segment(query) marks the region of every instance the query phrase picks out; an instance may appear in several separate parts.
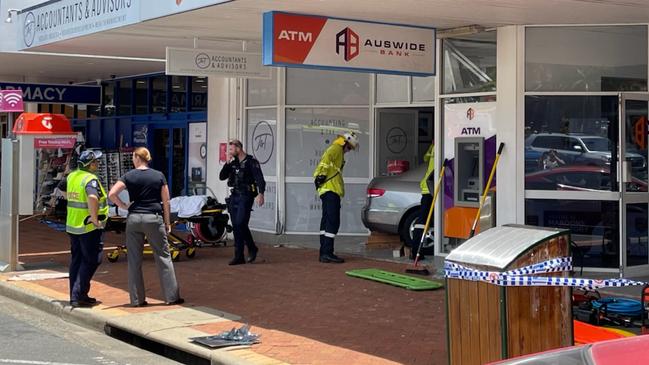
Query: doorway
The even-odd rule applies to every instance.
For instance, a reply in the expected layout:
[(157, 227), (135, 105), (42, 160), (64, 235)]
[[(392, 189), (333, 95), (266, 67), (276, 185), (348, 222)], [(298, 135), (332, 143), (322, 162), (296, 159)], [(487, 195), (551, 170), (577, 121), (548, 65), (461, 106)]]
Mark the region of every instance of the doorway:
[(152, 167), (162, 172), (166, 177), (168, 181), (171, 196), (174, 197), (183, 195), (187, 195), (186, 190), (187, 185), (186, 178), (187, 135), (185, 126), (173, 126), (169, 127), (154, 126), (152, 132), (153, 136), (150, 145), (153, 155)]
[[(394, 174), (394, 170), (388, 167), (389, 164), (407, 164), (407, 170), (413, 170), (424, 162), (424, 156), (433, 141), (434, 126), (433, 115), (433, 108), (381, 108), (377, 110), (376, 125), (376, 147), (376, 176), (385, 176)], [(400, 167), (397, 171), (401, 171)]]
[(620, 171), (619, 186), (621, 195), (620, 202), (620, 222), (621, 262), (622, 276), (639, 276), (649, 274), (649, 208), (648, 177), (648, 147), (649, 95), (621, 94), (619, 98), (620, 108), (620, 132), (619, 143), (621, 154), (619, 161), (618, 171)]

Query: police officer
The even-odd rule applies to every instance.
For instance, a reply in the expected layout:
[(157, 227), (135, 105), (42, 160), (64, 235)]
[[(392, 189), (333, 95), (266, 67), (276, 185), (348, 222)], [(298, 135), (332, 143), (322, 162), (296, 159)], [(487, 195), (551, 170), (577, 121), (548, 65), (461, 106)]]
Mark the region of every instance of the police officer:
[[(428, 164), (426, 172), (420, 182), (421, 195), (419, 216), (415, 225), (414, 224), (413, 239), (411, 247), (411, 252), (410, 259), (415, 260), (418, 251), (427, 218), (432, 204), (433, 198), (429, 190), (427, 182), (431, 178), (434, 171), (434, 143), (432, 143), (424, 156), (424, 161)], [(424, 259), (424, 256), (420, 254), (419, 260)]]
[(342, 263), (345, 261), (334, 254), (334, 239), (340, 227), (340, 221), (341, 199), (344, 195), (344, 183), (343, 178), (344, 154), (357, 148), (359, 143), (357, 135), (353, 132), (347, 132), (342, 135), (337, 137), (327, 149), (322, 156), (320, 162), (313, 173), (315, 186), (322, 202), (322, 215), (320, 227), (320, 246), (319, 261), (323, 263)]
[(248, 247), (248, 263), (252, 263), (256, 260), (258, 249), (254, 242), (252, 235), (248, 226), (253, 204), (255, 200), (260, 207), (264, 204), (265, 181), (258, 161), (244, 151), (242, 143), (238, 140), (231, 140), (229, 144), (229, 153), (232, 159), (224, 165), (220, 173), (220, 180), (228, 180), (228, 185), (232, 191), (228, 201), (228, 208), (231, 218), (235, 243), (235, 255), (228, 265), (237, 265), (246, 263), (244, 256), (244, 245)]
[(106, 202), (107, 195), (95, 174), (97, 170), (102, 153), (98, 151), (86, 150), (79, 155), (77, 169), (71, 172), (59, 186), (62, 191), (67, 192), (67, 207), (66, 230), (70, 237), (71, 247), (71, 261), (69, 269), (70, 295), (70, 303), (72, 307), (88, 307), (96, 304), (96, 299), (88, 296), (91, 279), (101, 262), (103, 250), (103, 228), (107, 219), (108, 211), (108, 206)]

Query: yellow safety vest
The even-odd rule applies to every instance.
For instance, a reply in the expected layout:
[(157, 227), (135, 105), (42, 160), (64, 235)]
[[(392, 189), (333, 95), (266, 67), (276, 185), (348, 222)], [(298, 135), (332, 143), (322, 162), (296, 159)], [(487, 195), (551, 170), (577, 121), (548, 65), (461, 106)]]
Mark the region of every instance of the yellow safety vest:
[(342, 197), (344, 196), (344, 183), (342, 173), (344, 162), (344, 152), (343, 147), (345, 143), (343, 138), (339, 137), (329, 146), (322, 156), (320, 161), (313, 174), (313, 178), (322, 175), (327, 177), (326, 181), (317, 191), (320, 196), (329, 191), (333, 192)]
[(421, 189), (422, 195), (430, 194), (427, 183), (427, 180), (431, 174), (434, 170), (434, 144), (432, 144), (427, 151), (424, 156), (424, 161), (428, 163), (428, 166), (425, 174), (420, 183), (420, 187)]
[[(84, 224), (86, 218), (90, 216), (88, 204), (88, 198), (86, 192), (86, 185), (95, 178), (99, 182), (97, 176), (89, 172), (78, 169), (68, 175), (67, 180), (67, 208), (66, 231), (71, 234), (79, 235), (91, 232), (98, 228), (92, 224)], [(102, 222), (107, 221), (108, 211), (108, 207), (106, 199), (106, 193), (100, 182), (99, 187), (102, 196), (99, 199), (99, 207), (98, 216), (104, 216)]]

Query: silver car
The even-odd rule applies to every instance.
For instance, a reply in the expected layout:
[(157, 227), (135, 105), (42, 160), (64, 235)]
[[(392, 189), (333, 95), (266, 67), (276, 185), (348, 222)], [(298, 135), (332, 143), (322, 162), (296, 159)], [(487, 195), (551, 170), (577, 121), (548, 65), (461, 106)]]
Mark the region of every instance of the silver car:
[[(426, 172), (426, 164), (421, 164), (419, 167), (397, 176), (375, 177), (367, 187), (367, 198), (366, 203), (362, 210), (362, 221), (369, 230), (386, 233), (399, 234), (402, 241), (408, 246), (412, 245), (414, 225), (418, 222), (420, 206), (421, 192), (419, 183)], [(433, 242), (432, 223), (422, 250), (423, 255), (433, 255)]]

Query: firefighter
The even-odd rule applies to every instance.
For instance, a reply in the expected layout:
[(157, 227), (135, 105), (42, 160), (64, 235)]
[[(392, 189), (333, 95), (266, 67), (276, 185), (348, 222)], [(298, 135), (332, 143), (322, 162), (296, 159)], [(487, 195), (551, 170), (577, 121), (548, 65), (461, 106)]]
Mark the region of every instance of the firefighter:
[(95, 272), (101, 263), (103, 250), (103, 228), (108, 216), (107, 194), (95, 174), (99, 165), (99, 159), (103, 156), (100, 151), (86, 150), (79, 155), (77, 169), (71, 172), (59, 187), (67, 195), (67, 207), (66, 230), (70, 237), (71, 247), (71, 261), (69, 269), (70, 295), (70, 303), (72, 307), (88, 307), (96, 304), (96, 299), (89, 297), (90, 283)]
[[(432, 175), (434, 171), (434, 143), (432, 143), (424, 156), (424, 161), (428, 164), (426, 172), (420, 182), (421, 195), (419, 216), (415, 225), (414, 226), (413, 238), (410, 257), (412, 260), (416, 260), (416, 255), (419, 247), (427, 218), (432, 205), (433, 197), (428, 187), (427, 181), (432, 178)], [(420, 254), (420, 260), (424, 259), (424, 256)]]
[[(265, 182), (260, 164), (253, 156), (246, 154), (240, 141), (233, 140), (229, 142), (230, 161), (224, 165), (220, 173), (220, 180), (228, 180), (228, 185), (231, 190), (231, 194), (227, 201), (232, 223), (235, 242), (235, 255), (228, 265), (238, 265), (247, 263), (253, 263), (256, 259), (258, 251), (248, 225), (254, 200), (261, 207), (264, 203)], [(248, 246), (248, 260), (244, 256), (244, 246)]]
[(322, 156), (320, 162), (313, 173), (315, 186), (322, 202), (322, 215), (320, 229), (320, 246), (319, 261), (323, 263), (342, 263), (345, 261), (334, 254), (334, 239), (340, 227), (340, 221), (341, 199), (344, 195), (343, 167), (345, 163), (344, 158), (344, 154), (350, 151), (358, 148), (359, 140), (355, 132), (347, 132), (342, 135), (337, 137), (327, 149)]

